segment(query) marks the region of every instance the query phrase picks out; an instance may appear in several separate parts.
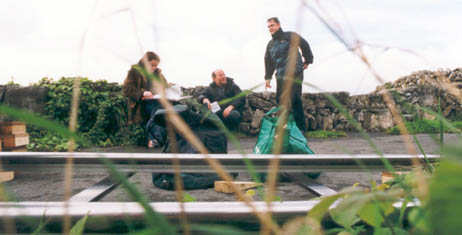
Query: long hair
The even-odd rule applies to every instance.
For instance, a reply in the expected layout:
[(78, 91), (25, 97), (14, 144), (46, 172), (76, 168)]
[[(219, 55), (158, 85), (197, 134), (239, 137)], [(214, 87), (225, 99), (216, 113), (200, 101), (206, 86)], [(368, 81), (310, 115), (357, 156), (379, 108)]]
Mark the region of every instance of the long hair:
[(144, 56), (139, 60), (138, 65), (144, 68), (145, 67), (144, 65), (144, 61), (142, 61), (146, 58), (148, 62), (153, 61), (151, 60), (155, 60), (159, 62), (160, 62), (160, 57), (155, 53), (151, 51), (147, 51), (149, 52), (146, 52)]

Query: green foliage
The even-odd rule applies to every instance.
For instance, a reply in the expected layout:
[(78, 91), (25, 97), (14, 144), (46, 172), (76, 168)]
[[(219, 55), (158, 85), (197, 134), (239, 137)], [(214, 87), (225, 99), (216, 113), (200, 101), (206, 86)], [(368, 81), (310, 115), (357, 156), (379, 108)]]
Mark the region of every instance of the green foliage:
[(428, 209), (428, 216), (425, 216), (427, 225), (431, 223), (433, 234), (459, 234), (462, 229), (462, 223), (460, 223), (460, 217), (462, 209), (462, 184), (460, 184), (460, 180), (462, 177), (462, 163), (460, 160), (460, 154), (462, 153), (462, 149), (460, 148), (453, 154), (459, 156), (459, 159), (452, 158), (441, 163), (434, 176), (430, 185)]
[[(413, 134), (422, 133), (431, 133), (435, 134), (440, 133), (441, 124), (440, 121), (436, 120), (431, 120), (422, 119), (412, 122), (408, 122), (405, 124), (410, 133), (415, 133)], [(400, 134), (400, 132), (397, 126), (387, 129), (387, 133), (390, 134), (396, 135)], [(455, 133), (456, 131), (452, 129), (445, 125), (443, 125), (443, 132), (448, 133)], [(454, 127), (460, 130), (462, 130), (462, 122), (458, 121), (459, 122), (455, 122), (451, 123)]]
[(196, 202), (197, 200), (197, 198), (193, 196), (186, 192), (183, 192), (183, 202)]
[(69, 234), (72, 235), (79, 235), (83, 234), (83, 233), (87, 219), (88, 219), (88, 211), (87, 214), (76, 223), (72, 228)]
[(344, 137), (348, 135), (345, 132), (341, 131), (330, 131), (319, 130), (315, 131), (310, 131), (305, 133), (305, 136), (308, 138), (333, 138)]
[[(80, 98), (77, 131), (91, 143), (96, 146), (104, 147), (117, 145), (130, 144), (142, 144), (144, 141), (144, 131), (138, 124), (127, 126), (127, 101), (121, 92), (122, 86), (116, 83), (109, 83), (105, 80), (97, 81), (92, 81), (83, 77), (80, 81)], [(56, 81), (52, 79), (46, 78), (41, 79), (36, 85), (49, 88), (45, 110), (48, 118), (56, 121), (64, 126), (68, 126), (72, 95), (75, 78), (63, 78)], [(50, 133), (43, 129), (32, 127), (27, 127), (31, 137), (31, 144), (27, 147), (31, 151), (63, 151), (67, 149), (67, 138), (58, 137)], [(77, 147), (87, 147), (87, 145), (81, 142), (77, 142)]]

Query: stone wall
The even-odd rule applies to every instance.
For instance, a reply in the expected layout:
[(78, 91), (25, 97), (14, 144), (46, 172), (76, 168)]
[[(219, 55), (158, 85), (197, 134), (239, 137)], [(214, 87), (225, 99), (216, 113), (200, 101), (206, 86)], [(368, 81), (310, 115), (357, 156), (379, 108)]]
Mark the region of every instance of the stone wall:
[[(462, 119), (462, 67), (452, 70), (428, 71), (419, 71), (400, 78), (394, 82), (385, 84), (369, 94), (350, 96), (348, 92), (333, 92), (329, 94), (334, 96), (345, 108), (362, 126), (365, 130), (373, 132), (381, 131), (394, 126), (392, 115), (386, 106), (382, 96), (385, 89), (394, 95), (398, 107), (403, 115), (410, 120), (417, 118), (435, 119), (433, 116), (413, 108), (406, 108), (405, 104), (418, 105), (437, 111), (439, 99), (444, 116), (450, 119)], [(304, 93), (302, 97), (307, 126), (311, 130), (326, 130), (355, 131), (355, 129), (335, 106), (327, 99), (323, 93)], [(0, 86), (0, 103), (20, 108), (24, 108), (40, 114), (46, 113), (44, 109), (46, 100), (47, 89), (42, 87)], [(261, 119), (265, 112), (276, 106), (275, 93), (269, 92), (253, 92), (248, 95), (246, 106), (243, 112), (243, 119), (239, 130), (250, 135), (258, 135)], [(200, 86), (192, 88), (184, 88), (183, 92), (188, 95), (197, 96), (205, 87)], [(0, 116), (0, 122), (6, 118)]]
[[(48, 89), (44, 87), (34, 86), (23, 87), (18, 85), (0, 85), (0, 104), (7, 105), (13, 107), (27, 110), (31, 112), (37, 113), (42, 115), (45, 114), (45, 108), (46, 100)], [(0, 115), (0, 122), (5, 121), (11, 121), (12, 119), (7, 117), (4, 115)]]
[[(394, 126), (393, 118), (383, 99), (383, 95), (385, 88), (394, 96), (397, 103), (397, 107), (408, 120), (418, 118), (435, 119), (432, 115), (412, 109), (412, 104), (425, 107), (438, 111), (438, 99), (440, 98), (444, 116), (450, 119), (462, 119), (461, 97), (462, 91), (462, 67), (454, 70), (428, 71), (419, 71), (400, 78), (394, 82), (385, 84), (369, 94), (350, 96), (348, 92), (332, 92), (328, 93), (336, 98), (345, 108), (361, 125), (366, 130), (372, 132), (383, 131)], [(309, 130), (357, 131), (344, 116), (326, 97), (324, 93), (304, 93), (302, 97), (307, 126)], [(240, 127), (241, 131), (250, 135), (258, 134), (262, 116), (272, 108), (276, 106), (275, 93), (271, 92), (250, 93), (247, 97), (247, 104), (243, 112), (243, 119)], [(206, 87), (198, 87), (185, 89), (185, 94), (196, 95)], [(406, 108), (406, 104), (410, 104), (411, 108)]]

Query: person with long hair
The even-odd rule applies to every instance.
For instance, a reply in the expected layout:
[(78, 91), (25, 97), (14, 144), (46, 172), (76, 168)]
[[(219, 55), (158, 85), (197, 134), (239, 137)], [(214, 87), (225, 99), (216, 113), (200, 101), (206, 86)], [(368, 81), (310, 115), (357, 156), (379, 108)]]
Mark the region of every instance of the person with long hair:
[(154, 124), (146, 125), (152, 114), (161, 107), (157, 100), (153, 99), (155, 93), (155, 82), (165, 87), (167, 86), (167, 81), (162, 73), (162, 71), (158, 66), (160, 62), (160, 57), (155, 53), (151, 51), (147, 51), (137, 64), (132, 65), (125, 79), (123, 87), (123, 94), (128, 97), (128, 123), (131, 124), (138, 123), (146, 126), (146, 131), (148, 147), (158, 147), (165, 143), (166, 136), (166, 132), (164, 128)]

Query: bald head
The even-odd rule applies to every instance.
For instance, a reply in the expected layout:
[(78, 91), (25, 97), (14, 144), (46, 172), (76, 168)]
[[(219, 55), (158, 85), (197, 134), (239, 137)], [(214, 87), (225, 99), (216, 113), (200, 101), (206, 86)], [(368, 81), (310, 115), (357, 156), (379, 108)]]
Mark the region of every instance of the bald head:
[(212, 78), (216, 85), (220, 87), (226, 85), (227, 81), (226, 76), (223, 70), (222, 69), (218, 69), (212, 72)]

